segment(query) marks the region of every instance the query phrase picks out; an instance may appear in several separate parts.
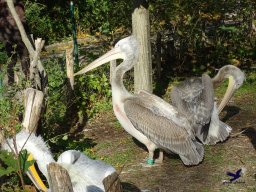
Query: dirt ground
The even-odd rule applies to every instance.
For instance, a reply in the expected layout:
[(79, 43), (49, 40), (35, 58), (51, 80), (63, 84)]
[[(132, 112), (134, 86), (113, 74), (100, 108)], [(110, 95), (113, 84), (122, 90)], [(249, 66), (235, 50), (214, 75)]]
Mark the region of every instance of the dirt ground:
[[(251, 192), (256, 191), (256, 111), (255, 94), (246, 94), (246, 96), (235, 96), (229, 104), (221, 114), (221, 119), (233, 128), (231, 136), (227, 141), (211, 146), (205, 146), (205, 156), (203, 161), (199, 165), (188, 167), (184, 165), (177, 155), (165, 154), (163, 165), (157, 165), (150, 167), (145, 167), (145, 161), (148, 155), (145, 147), (141, 145), (137, 142), (127, 133), (118, 124), (115, 117), (111, 111), (103, 114), (87, 125), (84, 130), (85, 137), (92, 139), (96, 144), (92, 150), (99, 156), (116, 167), (121, 172), (120, 175), (124, 191), (139, 192), (139, 191), (148, 192), (193, 191), (206, 192), (211, 191), (236, 192), (241, 191)], [(229, 171), (234, 173), (241, 168), (245, 169), (245, 173), (234, 183), (228, 183), (224, 184), (223, 181), (232, 178), (225, 174)]]

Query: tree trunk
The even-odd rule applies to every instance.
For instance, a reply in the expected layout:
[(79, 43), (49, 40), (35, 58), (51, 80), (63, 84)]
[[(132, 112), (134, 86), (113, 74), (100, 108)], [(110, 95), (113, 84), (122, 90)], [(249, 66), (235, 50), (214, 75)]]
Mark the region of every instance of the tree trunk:
[(152, 92), (152, 65), (151, 54), (150, 33), (150, 24), (149, 19), (148, 4), (146, 0), (134, 0), (134, 10), (132, 16), (132, 22), (133, 34), (137, 39), (139, 43), (140, 47), (140, 50), (138, 62), (135, 66), (134, 69), (134, 86), (135, 92), (137, 92), (142, 89), (147, 91)]

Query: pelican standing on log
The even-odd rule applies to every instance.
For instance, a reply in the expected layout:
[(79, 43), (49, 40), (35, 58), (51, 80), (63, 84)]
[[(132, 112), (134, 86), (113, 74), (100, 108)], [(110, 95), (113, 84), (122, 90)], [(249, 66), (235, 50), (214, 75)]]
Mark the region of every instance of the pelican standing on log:
[(87, 66), (85, 68), (74, 74), (76, 76), (87, 72), (101, 65), (113, 60), (119, 59), (123, 59), (122, 63), (114, 69), (113, 74), (111, 78), (112, 98), (113, 109), (116, 116), (123, 128), (131, 135), (146, 146), (149, 152), (149, 156), (147, 162), (152, 165), (154, 162), (154, 152), (157, 148), (161, 149), (158, 161), (162, 162), (163, 156), (162, 150), (174, 152), (174, 153), (178, 154), (185, 165), (194, 165), (198, 164), (202, 161), (204, 154), (204, 147), (195, 139), (194, 132), (188, 120), (183, 114), (179, 113), (177, 109), (160, 98), (152, 94), (142, 90), (139, 94), (132, 94), (127, 91), (123, 84), (123, 77), (125, 73), (133, 67), (137, 60), (139, 52), (139, 46), (134, 36), (130, 36), (123, 39), (118, 42), (113, 49)]
[[(245, 77), (244, 73), (238, 68), (234, 66), (230, 65), (226, 65), (220, 69), (217, 75), (212, 79), (206, 74), (203, 74), (202, 77), (196, 77), (188, 78), (173, 88), (171, 95), (172, 104), (177, 107), (179, 111), (183, 113), (187, 118), (191, 124), (194, 129), (197, 138), (204, 144), (210, 144), (212, 145), (222, 141), (226, 140), (230, 133), (232, 129), (228, 125), (224, 123), (220, 120), (218, 115), (223, 109), (226, 105), (232, 96), (235, 91), (242, 85)], [(214, 99), (214, 85), (215, 87), (225, 79), (229, 79), (228, 87), (224, 96), (218, 108), (218, 110)]]
[[(59, 157), (57, 163), (67, 170), (70, 177), (73, 189), (74, 192), (103, 192), (105, 191), (103, 183), (103, 179), (116, 171), (113, 167), (100, 160), (93, 160), (88, 157), (84, 154), (78, 151), (74, 150), (69, 150), (62, 153)], [(14, 140), (16, 144), (18, 152), (22, 150), (22, 149), (26, 149), (30, 155), (29, 160), (35, 159), (39, 169), (49, 182), (48, 177), (47, 167), (49, 163), (55, 162), (55, 161), (49, 149), (46, 145), (41, 136), (37, 136), (33, 133), (31, 134), (25, 131), (21, 131), (15, 136), (15, 140), (12, 139), (7, 139), (7, 142), (2, 144), (2, 149), (9, 151), (12, 151), (11, 148), (14, 149)], [(33, 165), (28, 170), (28, 176), (39, 190), (46, 192), (48, 190), (41, 179), (38, 175)]]

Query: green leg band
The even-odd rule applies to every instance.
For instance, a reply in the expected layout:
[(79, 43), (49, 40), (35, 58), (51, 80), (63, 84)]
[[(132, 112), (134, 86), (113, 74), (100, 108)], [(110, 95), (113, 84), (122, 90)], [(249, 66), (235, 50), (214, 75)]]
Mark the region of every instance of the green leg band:
[(153, 165), (154, 164), (154, 160), (152, 159), (148, 159), (147, 162), (149, 165)]

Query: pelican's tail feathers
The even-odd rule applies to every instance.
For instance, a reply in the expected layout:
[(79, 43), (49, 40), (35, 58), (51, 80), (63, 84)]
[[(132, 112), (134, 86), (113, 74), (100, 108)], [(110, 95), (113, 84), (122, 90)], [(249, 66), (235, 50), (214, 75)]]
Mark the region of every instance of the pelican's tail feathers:
[(203, 143), (206, 144), (211, 145), (215, 145), (216, 143), (225, 141), (228, 137), (229, 136), (232, 129), (231, 127), (224, 123), (220, 121), (219, 120), (219, 125), (215, 134), (210, 134), (210, 132), (207, 138)]
[(182, 160), (185, 165), (196, 165), (200, 163), (203, 159), (204, 155), (204, 150), (203, 145), (195, 140), (193, 140), (192, 149), (189, 153), (180, 155), (181, 160)]
[(217, 109), (216, 104), (215, 104), (213, 112), (211, 117), (211, 121), (209, 130), (207, 138), (204, 140), (203, 141), (201, 140), (203, 143), (204, 144), (213, 145), (217, 143), (217, 142), (221, 142), (225, 141), (228, 137), (232, 129), (231, 127), (219, 120), (218, 113)]

